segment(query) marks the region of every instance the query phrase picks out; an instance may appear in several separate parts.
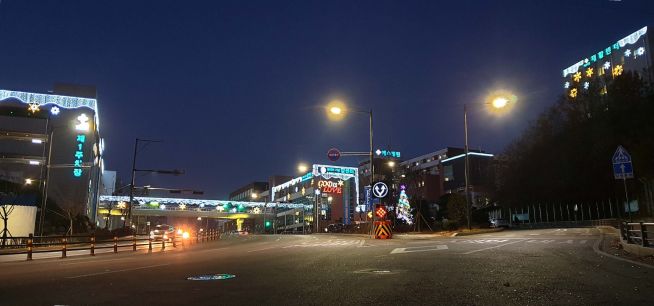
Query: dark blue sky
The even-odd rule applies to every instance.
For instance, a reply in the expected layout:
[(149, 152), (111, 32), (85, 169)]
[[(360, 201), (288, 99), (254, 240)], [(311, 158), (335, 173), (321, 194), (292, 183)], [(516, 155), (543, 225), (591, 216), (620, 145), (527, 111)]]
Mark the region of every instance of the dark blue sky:
[[(654, 1), (340, 1), (48, 1), (0, 0), (0, 88), (44, 92), (56, 82), (92, 84), (98, 87), (102, 135), (106, 140), (106, 168), (118, 170), (120, 176), (128, 180), (134, 137), (163, 139), (165, 143), (151, 145), (139, 155), (139, 167), (184, 168), (187, 175), (175, 178), (141, 177), (136, 184), (201, 189), (209, 195), (225, 197), (234, 187), (275, 174), (294, 174), (298, 161), (327, 163), (325, 152), (330, 146), (353, 151), (367, 151), (367, 118), (354, 115), (337, 124), (328, 122), (319, 107), (333, 97), (340, 97), (355, 107), (375, 109), (375, 143), (401, 151), (406, 158), (449, 146), (463, 146), (462, 104), (481, 103), (486, 93), (497, 88), (511, 89), (519, 96), (519, 105), (510, 115), (498, 120), (479, 107), (470, 113), (470, 144), (497, 153), (520, 134), (542, 109), (553, 103), (562, 90), (561, 69), (652, 22)], [(343, 159), (342, 164), (356, 164), (356, 159)]]

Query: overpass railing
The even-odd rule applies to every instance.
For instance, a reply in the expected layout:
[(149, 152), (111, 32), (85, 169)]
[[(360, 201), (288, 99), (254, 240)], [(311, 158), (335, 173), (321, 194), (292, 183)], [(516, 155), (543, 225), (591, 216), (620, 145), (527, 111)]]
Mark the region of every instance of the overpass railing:
[(620, 227), (621, 235), (624, 241), (630, 244), (637, 244), (643, 247), (647, 247), (654, 248), (654, 223), (647, 223), (641, 222), (635, 223), (623, 222)]
[(88, 255), (95, 256), (96, 250), (103, 249), (112, 249), (114, 253), (118, 253), (119, 249), (130, 249), (135, 252), (140, 247), (147, 246), (148, 253), (152, 252), (154, 248), (160, 248), (162, 251), (169, 247), (177, 248), (179, 245), (183, 248), (187, 245), (220, 239), (220, 232), (216, 230), (200, 231), (192, 236), (186, 236), (182, 234), (175, 234), (169, 239), (161, 239), (159, 242), (158, 237), (139, 235), (134, 235), (121, 237), (115, 236), (96, 236), (95, 234), (83, 235), (43, 236), (34, 236), (31, 234), (26, 237), (14, 237), (0, 238), (1, 243), (0, 256), (25, 254), (28, 261), (33, 259), (34, 253), (61, 253), (60, 258), (67, 258), (67, 252), (85, 250), (89, 251)]

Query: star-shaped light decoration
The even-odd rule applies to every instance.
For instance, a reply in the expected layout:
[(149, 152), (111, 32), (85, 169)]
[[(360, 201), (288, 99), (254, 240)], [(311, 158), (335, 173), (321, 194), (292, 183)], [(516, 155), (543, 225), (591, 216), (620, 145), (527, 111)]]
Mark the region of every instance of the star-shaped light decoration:
[(61, 112), (60, 111), (59, 107), (55, 106), (53, 106), (50, 110), (51, 114), (53, 115), (57, 115)]
[(593, 69), (594, 68), (590, 67), (586, 70), (586, 76), (588, 77), (592, 77), (593, 73)]
[(644, 55), (645, 51), (644, 47), (639, 47), (635, 52), (635, 53), (637, 56), (641, 56)]
[(179, 207), (181, 210), (185, 210), (186, 208), (186, 204), (180, 204)]
[(632, 52), (630, 49), (628, 49), (624, 52), (624, 56), (626, 57), (630, 57), (630, 56)]
[(612, 71), (613, 76), (619, 76), (623, 73), (623, 69), (622, 65), (615, 65)]
[(339, 186), (343, 186), (344, 182), (343, 180), (339, 180), (338, 183)]
[(603, 68), (606, 69), (610, 69), (611, 63), (610, 65), (610, 61), (609, 63), (608, 61), (604, 63)]
[(583, 86), (585, 90), (588, 90), (589, 88), (589, 82), (584, 82)]
[(569, 96), (572, 98), (576, 98), (577, 94), (577, 90), (578, 89), (574, 88), (570, 90)]
[(251, 211), (255, 214), (259, 214), (261, 213), (261, 209), (258, 207), (256, 207)]
[(570, 83), (566, 81), (564, 84), (564, 88), (566, 89), (570, 87)]
[(35, 113), (39, 111), (40, 110), (39, 105), (38, 103), (30, 103), (28, 109), (30, 111), (33, 113)]
[(224, 207), (220, 205), (218, 205), (217, 207), (216, 205), (216, 210), (220, 212), (223, 212), (224, 211)]
[(579, 82), (580, 81), (582, 77), (581, 72), (578, 72), (573, 75), (573, 79), (575, 82)]

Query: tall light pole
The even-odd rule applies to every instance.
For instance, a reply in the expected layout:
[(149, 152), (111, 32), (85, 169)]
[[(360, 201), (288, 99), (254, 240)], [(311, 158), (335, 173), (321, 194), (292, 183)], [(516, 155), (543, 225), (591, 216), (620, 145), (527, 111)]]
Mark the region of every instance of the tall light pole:
[(131, 180), (129, 194), (128, 213), (128, 217), (123, 223), (124, 227), (127, 219), (131, 222), (133, 201), (134, 197), (134, 193), (135, 177), (136, 172), (147, 172), (165, 174), (181, 175), (185, 171), (177, 170), (166, 170), (144, 169), (136, 169), (136, 159), (138, 151), (139, 142), (153, 143), (158, 142), (162, 142), (161, 140), (157, 140), (143, 139), (136, 138), (135, 142), (131, 175)]
[[(344, 103), (340, 101), (336, 100), (331, 102), (327, 105), (328, 117), (333, 120), (338, 120), (342, 119), (343, 115), (348, 112), (364, 114), (367, 114), (369, 118), (369, 154), (370, 174), (370, 186), (374, 185), (375, 179), (375, 175), (374, 162), (374, 158), (373, 127), (373, 112), (372, 108), (367, 111), (358, 109), (354, 109), (346, 108)], [(375, 215), (373, 212), (372, 221), (374, 225)], [(371, 234), (373, 230), (372, 223), (371, 226)]]
[[(466, 208), (467, 222), (467, 226), (470, 231), (471, 227), (471, 208), (472, 202), (470, 197), (469, 158), (468, 129), (468, 121), (467, 104), (464, 104), (463, 108), (464, 114), (464, 135), (465, 139), (464, 148), (464, 153), (465, 167), (464, 171), (465, 187)], [(485, 104), (492, 110), (498, 112), (504, 111), (512, 105), (517, 99), (515, 95), (505, 91), (499, 91), (490, 95), (486, 103)]]

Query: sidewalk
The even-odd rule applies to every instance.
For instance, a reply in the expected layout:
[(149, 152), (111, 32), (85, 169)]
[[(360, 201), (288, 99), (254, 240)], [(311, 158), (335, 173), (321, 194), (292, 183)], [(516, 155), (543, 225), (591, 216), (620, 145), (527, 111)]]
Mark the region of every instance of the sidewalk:
[[(597, 228), (602, 235), (602, 240), (598, 243), (597, 248), (602, 252), (617, 259), (623, 259), (628, 261), (632, 261), (651, 266), (654, 266), (654, 256), (650, 255), (644, 256), (639, 256), (633, 253), (631, 253), (625, 250), (620, 240), (620, 235), (619, 230), (608, 226), (598, 226)], [(636, 245), (630, 245), (636, 247), (641, 247)]]

